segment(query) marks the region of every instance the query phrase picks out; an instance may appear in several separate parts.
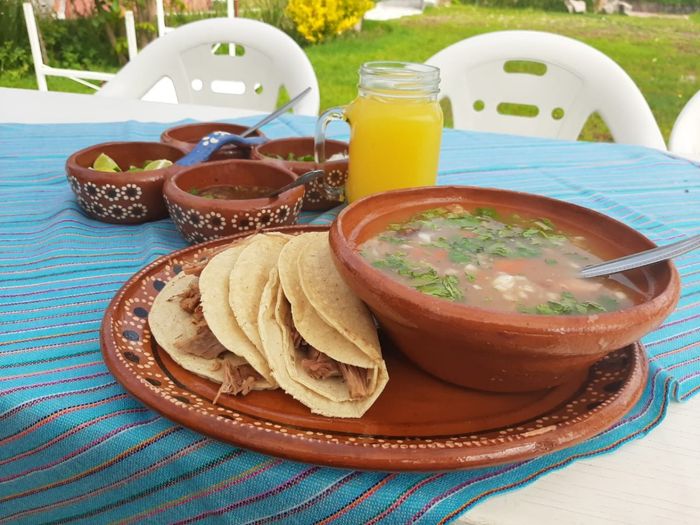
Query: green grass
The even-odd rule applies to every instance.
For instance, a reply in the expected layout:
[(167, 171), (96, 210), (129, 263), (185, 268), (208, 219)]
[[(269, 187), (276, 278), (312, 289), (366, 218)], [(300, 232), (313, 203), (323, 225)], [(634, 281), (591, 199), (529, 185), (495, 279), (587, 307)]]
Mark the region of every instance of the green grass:
[[(647, 18), (595, 15), (573, 15), (539, 11), (490, 9), (471, 6), (451, 6), (426, 10), (423, 15), (389, 22), (365, 22), (362, 32), (343, 36), (332, 42), (305, 48), (314, 67), (321, 87), (321, 107), (325, 108), (350, 101), (356, 95), (357, 71), (361, 63), (370, 60), (402, 60), (422, 62), (444, 47), (475, 34), (508, 29), (530, 29), (554, 32), (584, 41), (606, 54), (621, 65), (638, 85), (648, 101), (666, 139), (678, 114), (687, 100), (700, 89), (700, 15), (687, 19)], [(600, 119), (594, 118), (584, 130), (582, 139), (599, 140), (607, 138), (606, 128)]]
[[(700, 89), (700, 14), (693, 15), (688, 19), (648, 18), (596, 15), (576, 15), (521, 9), (495, 9), (464, 5), (427, 9), (424, 15), (386, 22), (364, 22), (362, 32), (348, 34), (328, 43), (307, 47), (306, 51), (315, 69), (320, 84), (322, 109), (349, 102), (355, 97), (358, 78), (357, 71), (362, 63), (371, 60), (401, 60), (422, 62), (444, 47), (467, 37), (486, 32), (508, 29), (528, 29), (548, 31), (565, 35), (584, 41), (606, 54), (621, 65), (638, 85), (648, 101), (666, 139), (678, 114), (687, 100)], [(589, 140), (606, 140), (608, 136), (604, 123), (595, 117), (584, 130), (581, 138)], [(50, 89), (90, 92), (89, 90), (67, 79), (50, 79)], [(0, 85), (19, 87), (35, 87), (34, 78), (28, 76), (15, 81), (0, 74)]]
[[(95, 91), (70, 79), (61, 77), (47, 77), (47, 81), (48, 89), (52, 91), (59, 91), (79, 93), (94, 93)], [(5, 87), (31, 89), (37, 89), (37, 84), (35, 75), (18, 77), (0, 73), (0, 86)]]

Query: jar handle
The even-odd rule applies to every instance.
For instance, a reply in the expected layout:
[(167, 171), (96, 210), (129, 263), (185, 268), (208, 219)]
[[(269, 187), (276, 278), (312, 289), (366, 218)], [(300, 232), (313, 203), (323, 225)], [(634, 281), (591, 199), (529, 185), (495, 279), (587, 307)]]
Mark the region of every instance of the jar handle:
[[(328, 124), (333, 121), (348, 121), (344, 106), (338, 106), (329, 109), (320, 115), (316, 123), (314, 139), (314, 157), (315, 163), (319, 166), (323, 166), (326, 161), (326, 132)], [(344, 187), (331, 185), (325, 176), (322, 180), (327, 197), (333, 199), (344, 201)]]

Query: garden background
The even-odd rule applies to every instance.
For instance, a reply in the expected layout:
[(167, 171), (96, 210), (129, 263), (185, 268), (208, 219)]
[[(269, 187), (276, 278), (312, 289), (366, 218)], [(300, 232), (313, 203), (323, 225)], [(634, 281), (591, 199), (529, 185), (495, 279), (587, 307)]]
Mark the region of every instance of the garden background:
[[(359, 65), (370, 60), (398, 60), (422, 62), (444, 47), (472, 35), (505, 29), (527, 29), (548, 31), (576, 38), (600, 50), (621, 65), (638, 85), (649, 103), (666, 140), (678, 114), (689, 98), (700, 89), (700, 0), (657, 0), (653, 3), (629, 2), (642, 16), (593, 14), (600, 5), (588, 0), (586, 14), (568, 14), (563, 0), (469, 0), (425, 9), (423, 14), (389, 21), (361, 21), (363, 13), (373, 6), (371, 0), (240, 0), (239, 15), (262, 20), (283, 29), (303, 46), (316, 72), (320, 87), (322, 109), (349, 102), (355, 95)], [(45, 58), (51, 66), (114, 72), (127, 61), (123, 18), (124, 9), (134, 9), (140, 48), (156, 36), (155, 0), (94, 0), (86, 15), (58, 21), (53, 10), (35, 4)], [(0, 0), (0, 87), (37, 88), (20, 0)], [(226, 15), (226, 3), (214, 0), (207, 11), (192, 12), (183, 0), (166, 3), (167, 26), (177, 26), (196, 19)], [(594, 115), (582, 132), (582, 140), (610, 140), (606, 126)], [(90, 90), (68, 79), (48, 77), (49, 90), (86, 92)], [(445, 107), (447, 119), (449, 125), (449, 107)]]

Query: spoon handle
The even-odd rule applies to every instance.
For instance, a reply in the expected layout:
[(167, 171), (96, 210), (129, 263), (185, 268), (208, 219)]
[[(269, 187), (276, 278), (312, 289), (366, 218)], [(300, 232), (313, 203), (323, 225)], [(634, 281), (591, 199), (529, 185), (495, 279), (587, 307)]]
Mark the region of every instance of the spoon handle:
[(241, 133), (240, 136), (245, 137), (253, 133), (263, 126), (275, 119), (292, 107), (311, 91), (311, 87), (307, 87), (301, 92), (275, 111)]
[(587, 278), (608, 275), (648, 265), (675, 257), (696, 249), (700, 247), (700, 235), (693, 236), (671, 244), (651, 249), (646, 251), (601, 263), (584, 267), (579, 273), (580, 277)]
[(309, 171), (300, 176), (295, 180), (291, 183), (283, 187), (277, 189), (264, 196), (267, 198), (275, 197), (288, 190), (298, 186), (303, 185), (309, 182), (317, 177), (322, 176), (325, 172), (322, 170), (318, 169)]

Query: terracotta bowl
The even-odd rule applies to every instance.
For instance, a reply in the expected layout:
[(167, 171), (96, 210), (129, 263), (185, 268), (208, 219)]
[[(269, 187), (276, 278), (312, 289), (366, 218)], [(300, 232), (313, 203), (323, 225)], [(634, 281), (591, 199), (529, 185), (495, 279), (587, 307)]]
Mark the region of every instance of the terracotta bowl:
[(483, 390), (502, 392), (518, 392), (548, 388), (565, 382), (609, 353), (630, 344), (658, 326), (676, 305), (679, 295), (679, 277), (672, 263), (666, 262), (625, 273), (644, 295), (643, 303), (621, 310), (594, 315), (552, 316), (512, 313), (468, 306), (429, 296), (402, 284), (371, 266), (358, 252), (358, 245), (383, 230), (390, 223), (401, 221), (422, 210), (457, 203), (469, 209), (487, 207), (550, 218), (564, 231), (585, 235), (595, 253), (607, 259), (655, 247), (652, 242), (632, 228), (597, 212), (565, 202), (534, 195), (503, 190), (445, 186), (409, 189), (376, 194), (354, 202), (343, 211), (330, 228), (330, 242), (336, 265), (347, 283), (369, 307), (386, 333), (406, 356), (424, 370), (448, 382)]
[[(291, 153), (298, 157), (314, 154), (314, 137), (297, 137), (292, 138), (275, 139), (254, 148), (251, 154), (251, 158), (260, 160), (289, 169), (298, 175), (300, 175), (317, 168), (325, 169), (326, 173), (323, 178), (318, 178), (306, 185), (306, 191), (303, 209), (317, 211), (325, 210), (335, 207), (342, 202), (339, 197), (328, 196), (325, 190), (326, 186), (340, 188), (345, 184), (348, 170), (348, 159), (337, 160), (319, 164), (312, 162), (283, 160)], [(342, 153), (347, 153), (349, 147), (347, 143), (333, 140), (326, 140), (326, 156)], [(274, 158), (280, 155), (283, 159)]]
[(112, 142), (99, 144), (81, 150), (68, 157), (66, 164), (67, 178), (80, 206), (90, 217), (105, 222), (120, 224), (135, 224), (165, 218), (168, 213), (162, 196), (164, 180), (183, 168), (174, 165), (163, 169), (140, 172), (102, 172), (89, 169), (101, 152), (111, 157), (122, 169), (127, 169), (131, 165), (142, 166), (146, 161), (161, 159), (176, 161), (186, 153), (178, 147), (154, 142)]
[(182, 170), (167, 181), (164, 187), (164, 197), (171, 217), (181, 234), (190, 242), (195, 243), (243, 232), (269, 227), (295, 224), (301, 208), (304, 194), (304, 186), (293, 188), (272, 199), (261, 198), (234, 200), (213, 199), (193, 195), (190, 191), (218, 185), (251, 186), (279, 188), (295, 180), (296, 176), (286, 169), (250, 160), (238, 159), (199, 164)]
[[(186, 152), (190, 152), (203, 137), (215, 131), (223, 131), (235, 134), (240, 134), (250, 126), (225, 123), (211, 122), (204, 122), (181, 125), (167, 129), (161, 135), (161, 142), (176, 146), (182, 149)], [(237, 158), (249, 159), (251, 155), (251, 148), (247, 147), (225, 146), (211, 157), (210, 161), (223, 160)], [(266, 137), (260, 130), (251, 133), (250, 137)]]

